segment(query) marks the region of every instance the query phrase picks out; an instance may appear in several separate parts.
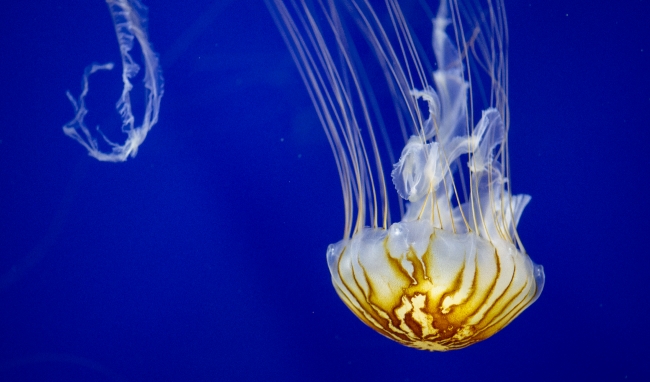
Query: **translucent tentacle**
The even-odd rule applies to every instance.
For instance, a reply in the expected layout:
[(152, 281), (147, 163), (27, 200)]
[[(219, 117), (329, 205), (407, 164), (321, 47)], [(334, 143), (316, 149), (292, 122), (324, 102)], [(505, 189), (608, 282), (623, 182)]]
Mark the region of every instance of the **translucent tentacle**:
[[(134, 157), (139, 147), (144, 141), (151, 128), (157, 123), (164, 82), (157, 55), (153, 50), (148, 39), (146, 24), (147, 8), (137, 0), (106, 0), (112, 16), (119, 45), (122, 62), (122, 79), (124, 86), (121, 96), (117, 103), (116, 107), (121, 116), (122, 122), (122, 131), (128, 136), (123, 144), (110, 141), (97, 127), (97, 134), (93, 135), (85, 124), (84, 118), (88, 111), (85, 106), (85, 98), (89, 90), (89, 77), (94, 73), (100, 70), (109, 70), (113, 69), (113, 64), (93, 64), (86, 68), (82, 81), (82, 92), (77, 100), (68, 91), (67, 95), (75, 109), (75, 117), (63, 127), (64, 133), (77, 141), (88, 150), (89, 155), (101, 161), (116, 162), (125, 161), (129, 156)], [(139, 71), (140, 67), (133, 59), (130, 53), (133, 47), (134, 39), (138, 41), (143, 57), (145, 73), (144, 77), (145, 97), (145, 109), (141, 125), (136, 126), (131, 106), (130, 93), (133, 87), (131, 80)], [(110, 151), (102, 151), (98, 145), (97, 135), (101, 135), (103, 139), (110, 147)]]

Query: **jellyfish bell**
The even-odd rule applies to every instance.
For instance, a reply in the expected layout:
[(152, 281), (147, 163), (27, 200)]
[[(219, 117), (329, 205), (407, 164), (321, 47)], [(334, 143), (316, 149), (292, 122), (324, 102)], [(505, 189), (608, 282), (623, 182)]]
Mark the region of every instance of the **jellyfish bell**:
[[(386, 0), (388, 17), (382, 18), (368, 1), (348, 0), (341, 11), (335, 1), (322, 1), (312, 4), (267, 0), (297, 64), (333, 150), (343, 187), (346, 221), (344, 238), (327, 249), (327, 260), (336, 292), (352, 312), (370, 327), (389, 338), (410, 347), (435, 351), (460, 349), (487, 338), (502, 329), (538, 298), (544, 286), (544, 268), (533, 263), (524, 248), (515, 228), (530, 196), (511, 194), (509, 179), (507, 136), (509, 121), (507, 98), (507, 37), (505, 11), (501, 1), (491, 2), (484, 14), (455, 0), (442, 0), (433, 22), (432, 52), (438, 68), (428, 71), (423, 52), (396, 0)], [(390, 92), (398, 122), (408, 138), (390, 173), (382, 168), (390, 149), (382, 149), (379, 140), (389, 136), (390, 124), (383, 129), (385, 109), (374, 108), (376, 92)], [(351, 14), (386, 78), (384, 85), (366, 80), (365, 71), (372, 61), (358, 59), (359, 52), (344, 21), (344, 14)], [(390, 224), (390, 200), (405, 204), (399, 222)]]

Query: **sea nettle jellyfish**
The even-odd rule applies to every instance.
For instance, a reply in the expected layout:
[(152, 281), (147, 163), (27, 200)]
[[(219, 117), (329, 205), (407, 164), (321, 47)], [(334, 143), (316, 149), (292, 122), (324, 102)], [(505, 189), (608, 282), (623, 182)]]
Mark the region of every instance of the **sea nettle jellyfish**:
[[(88, 111), (85, 106), (85, 98), (89, 90), (88, 80), (90, 75), (101, 70), (113, 70), (114, 63), (98, 64), (94, 63), (86, 68), (82, 82), (82, 92), (77, 100), (68, 91), (67, 95), (75, 110), (75, 117), (63, 127), (64, 133), (77, 141), (88, 150), (89, 155), (101, 161), (118, 162), (125, 161), (129, 156), (134, 157), (137, 153), (138, 148), (144, 141), (151, 128), (157, 123), (161, 99), (163, 94), (163, 78), (158, 58), (149, 41), (147, 33), (147, 8), (137, 0), (106, 0), (113, 20), (121, 55), (123, 90), (116, 107), (122, 117), (122, 132), (128, 136), (123, 144), (112, 142), (97, 128), (97, 134), (93, 134), (85, 125), (84, 118)], [(139, 43), (144, 66), (145, 109), (141, 124), (137, 126), (132, 110), (130, 95), (133, 86), (130, 80), (140, 71), (140, 66), (135, 62), (130, 53), (135, 41)], [(103, 152), (98, 143), (99, 134), (110, 150)]]
[[(390, 339), (414, 348), (439, 351), (463, 348), (487, 338), (502, 329), (538, 298), (544, 286), (544, 268), (534, 264), (525, 251), (515, 228), (530, 196), (510, 193), (507, 135), (509, 126), (507, 64), (507, 33), (505, 9), (501, 0), (488, 1), (485, 11), (475, 7), (475, 1), (443, 0), (433, 20), (432, 50), (435, 68), (427, 57), (430, 50), (419, 43), (396, 0), (386, 0), (381, 12), (363, 0), (303, 2), (267, 0), (302, 76), (332, 148), (342, 184), (345, 209), (345, 229), (343, 239), (327, 248), (327, 261), (336, 293), (354, 314), (366, 324)], [(390, 147), (401, 127), (404, 144), (399, 160), (392, 160)], [(398, 202), (401, 220), (391, 224), (389, 200)], [(394, 106), (380, 108), (378, 100), (388, 93)], [(423, 8), (412, 13), (426, 14), (430, 10)], [(366, 41), (361, 44), (355, 34), (362, 34)], [(389, 160), (393, 170), (383, 168)]]

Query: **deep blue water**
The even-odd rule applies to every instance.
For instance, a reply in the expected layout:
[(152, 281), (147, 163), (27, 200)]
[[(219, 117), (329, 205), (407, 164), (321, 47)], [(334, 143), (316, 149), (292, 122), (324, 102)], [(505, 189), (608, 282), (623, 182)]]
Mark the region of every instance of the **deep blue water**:
[[(111, 19), (103, 1), (56, 1), (4, 2), (0, 16), (0, 381), (231, 381), (447, 381), (650, 380), (649, 275), (650, 195), (650, 4), (645, 0), (606, 2), (568, 1), (506, 1), (510, 34), (511, 168), (514, 192), (533, 195), (518, 230), (533, 260), (545, 266), (547, 282), (540, 299), (504, 330), (488, 340), (458, 352), (432, 353), (412, 350), (381, 337), (353, 316), (334, 293), (325, 260), (326, 245), (339, 240), (343, 231), (343, 203), (333, 157), (297, 71), (262, 1), (148, 1), (150, 39), (160, 56), (166, 82), (160, 118), (136, 157), (120, 164), (96, 162), (60, 129), (74, 115), (64, 91), (78, 94), (82, 72), (88, 63), (120, 60)], [(121, 90), (118, 72), (93, 77), (88, 103), (96, 122), (108, 127), (119, 122), (111, 112)]]

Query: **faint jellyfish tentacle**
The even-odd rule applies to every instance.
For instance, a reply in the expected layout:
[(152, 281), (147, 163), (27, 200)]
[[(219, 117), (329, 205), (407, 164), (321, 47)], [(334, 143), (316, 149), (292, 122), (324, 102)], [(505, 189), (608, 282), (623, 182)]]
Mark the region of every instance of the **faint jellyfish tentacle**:
[[(135, 157), (139, 146), (143, 143), (149, 131), (157, 123), (164, 82), (157, 54), (153, 50), (147, 36), (147, 8), (137, 0), (106, 0), (113, 19), (119, 45), (122, 63), (122, 79), (124, 86), (121, 96), (117, 103), (116, 108), (120, 113), (122, 121), (122, 132), (128, 135), (125, 142), (121, 144), (111, 141), (97, 128), (97, 133), (93, 134), (85, 125), (84, 118), (88, 111), (85, 106), (85, 98), (89, 90), (88, 78), (94, 73), (100, 70), (109, 70), (113, 69), (113, 63), (101, 64), (94, 63), (86, 68), (82, 82), (82, 92), (77, 100), (68, 91), (67, 95), (75, 109), (75, 117), (63, 127), (64, 133), (77, 141), (88, 150), (89, 155), (101, 161), (116, 162), (125, 161), (129, 156)], [(130, 52), (133, 47), (134, 39), (138, 41), (142, 54), (145, 73), (143, 81), (145, 90), (145, 109), (141, 125), (136, 126), (131, 106), (130, 93), (133, 87), (130, 81), (139, 71), (140, 67), (131, 57)], [(102, 139), (112, 148), (109, 152), (102, 151), (98, 145), (97, 135), (101, 135)]]

